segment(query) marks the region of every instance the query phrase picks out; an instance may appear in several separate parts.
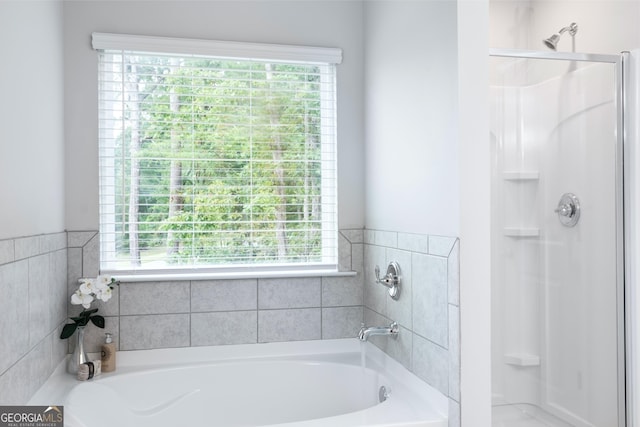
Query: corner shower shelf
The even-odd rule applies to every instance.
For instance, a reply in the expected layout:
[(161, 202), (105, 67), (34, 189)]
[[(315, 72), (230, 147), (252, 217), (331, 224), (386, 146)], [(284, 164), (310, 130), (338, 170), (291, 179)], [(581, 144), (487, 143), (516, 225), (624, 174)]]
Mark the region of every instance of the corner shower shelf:
[(540, 357), (536, 355), (527, 354), (521, 353), (515, 353), (511, 354), (504, 354), (504, 363), (511, 365), (523, 367), (532, 367), (540, 365)]
[(503, 176), (504, 180), (511, 181), (534, 181), (539, 179), (539, 171), (504, 171)]
[(539, 237), (539, 228), (521, 228), (505, 227), (503, 230), (505, 236), (514, 237)]

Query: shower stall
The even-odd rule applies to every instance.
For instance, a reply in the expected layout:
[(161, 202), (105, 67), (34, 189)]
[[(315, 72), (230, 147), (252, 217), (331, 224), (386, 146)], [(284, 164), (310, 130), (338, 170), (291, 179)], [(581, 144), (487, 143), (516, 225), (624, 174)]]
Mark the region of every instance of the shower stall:
[(492, 426), (525, 427), (548, 426), (605, 427), (625, 427), (626, 408), (625, 404), (624, 215), (624, 94), (623, 81), (624, 55), (604, 55), (527, 51), (492, 50), (490, 61), (491, 137), (492, 151), (491, 212), (492, 350)]

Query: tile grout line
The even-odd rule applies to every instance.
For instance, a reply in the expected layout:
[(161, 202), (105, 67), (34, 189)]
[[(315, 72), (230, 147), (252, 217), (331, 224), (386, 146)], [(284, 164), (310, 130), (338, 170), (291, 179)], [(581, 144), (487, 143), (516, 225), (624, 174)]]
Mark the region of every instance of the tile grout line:
[(259, 283), (260, 279), (256, 279), (255, 283), (256, 289), (256, 299), (255, 303), (256, 311), (256, 343), (260, 343), (259, 326), (260, 320), (260, 309), (259, 305), (260, 299), (260, 288)]

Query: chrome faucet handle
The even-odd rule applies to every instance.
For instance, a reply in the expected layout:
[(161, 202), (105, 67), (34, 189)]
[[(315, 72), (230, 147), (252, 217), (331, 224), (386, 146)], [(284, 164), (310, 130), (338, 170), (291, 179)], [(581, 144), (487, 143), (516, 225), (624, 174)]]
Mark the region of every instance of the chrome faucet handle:
[(380, 277), (380, 269), (378, 265), (377, 266), (376, 264), (374, 272), (375, 270), (376, 283), (382, 283), (382, 281)]
[(554, 210), (554, 212), (559, 214), (563, 216), (570, 217), (574, 214), (575, 211), (573, 207), (569, 204), (561, 204), (559, 207)]
[(394, 321), (390, 323), (389, 328), (391, 334), (395, 336), (397, 336), (397, 335), (399, 331), (399, 324), (395, 321)]
[(380, 277), (380, 269), (378, 265), (375, 266), (375, 270), (376, 282), (381, 284), (388, 288), (389, 288), (388, 292), (392, 299), (396, 300), (399, 298), (400, 288), (399, 290), (400, 282), (400, 268), (398, 263), (394, 261), (389, 263), (385, 277)]
[(554, 212), (558, 214), (558, 218), (561, 224), (567, 227), (573, 227), (578, 223), (580, 216), (580, 203), (578, 198), (573, 193), (564, 193), (562, 196)]

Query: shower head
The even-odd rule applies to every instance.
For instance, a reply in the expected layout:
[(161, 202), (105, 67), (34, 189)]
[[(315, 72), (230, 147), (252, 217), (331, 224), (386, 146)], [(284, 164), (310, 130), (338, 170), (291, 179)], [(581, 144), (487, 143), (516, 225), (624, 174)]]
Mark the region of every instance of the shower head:
[(557, 43), (559, 42), (560, 38), (560, 34), (554, 34), (548, 38), (543, 40), (543, 43), (550, 49), (555, 51), (557, 48)]
[(558, 33), (554, 34), (548, 38), (543, 40), (543, 43), (550, 49), (555, 50), (557, 49), (557, 45), (559, 41), (561, 36), (564, 32), (569, 31), (569, 34), (573, 37), (575, 36), (578, 30), (578, 27), (576, 23), (572, 23), (568, 26), (560, 29)]

